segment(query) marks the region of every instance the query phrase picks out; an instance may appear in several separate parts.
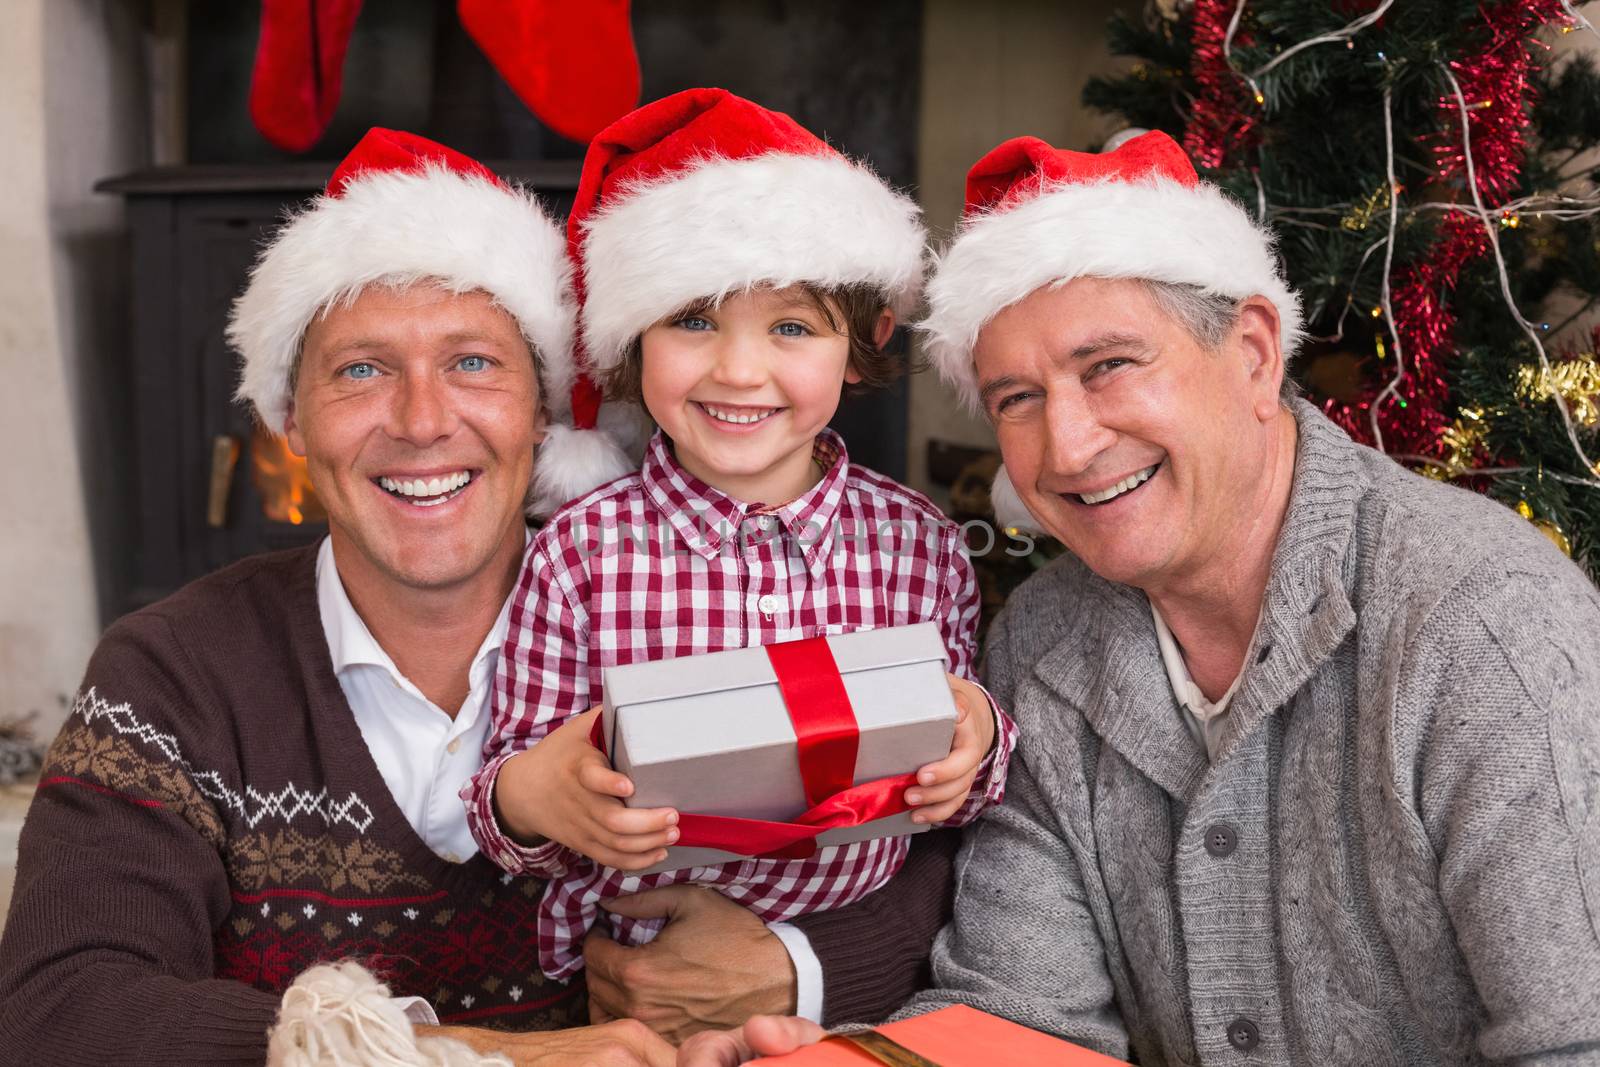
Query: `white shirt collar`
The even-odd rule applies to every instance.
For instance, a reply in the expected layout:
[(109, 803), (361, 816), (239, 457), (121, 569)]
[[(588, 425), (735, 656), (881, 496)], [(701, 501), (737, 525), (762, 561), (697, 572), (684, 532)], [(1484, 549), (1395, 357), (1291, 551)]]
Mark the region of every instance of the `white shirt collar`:
[[(319, 549), (316, 565), (316, 574), (319, 609), (335, 675), (342, 675), (347, 669), (360, 665), (374, 666), (381, 669), (403, 688), (420, 699), (425, 699), (413, 683), (402, 674), (386, 651), (380, 646), (350, 600), (339, 576), (331, 541), (329, 537), (324, 539)], [(509, 595), (496, 620), (475, 654), (469, 672), (469, 683), (475, 691), (483, 674), (492, 670), (509, 629), (510, 599)], [(525, 546), (531, 538), (531, 532), (525, 535)], [(463, 713), (477, 710), (464, 708)]]
[(1242, 683), (1243, 669), (1226, 691), (1216, 702), (1208, 700), (1193, 679), (1183, 658), (1181, 648), (1152, 600), (1150, 606), (1163, 662), (1178, 703), (1188, 709), (1200, 722), (1207, 722), (1223, 714)]

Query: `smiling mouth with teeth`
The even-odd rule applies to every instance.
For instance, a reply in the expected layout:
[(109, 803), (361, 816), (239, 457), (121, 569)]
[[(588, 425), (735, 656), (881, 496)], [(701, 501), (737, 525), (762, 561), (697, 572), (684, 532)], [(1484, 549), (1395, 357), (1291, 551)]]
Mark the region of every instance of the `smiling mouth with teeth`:
[(696, 401), (697, 406), (707, 415), (714, 420), (735, 425), (747, 425), (762, 422), (783, 410), (782, 408), (751, 408), (725, 407)]
[(1070, 494), (1083, 504), (1091, 506), (1103, 505), (1126, 494), (1143, 485), (1156, 473), (1160, 466), (1159, 463), (1135, 473), (1107, 488), (1098, 492), (1081, 494)]
[(386, 476), (375, 479), (375, 483), (390, 494), (416, 506), (431, 507), (444, 503), (458, 495), (473, 480), (474, 472), (463, 470), (446, 475), (415, 479), (393, 478)]

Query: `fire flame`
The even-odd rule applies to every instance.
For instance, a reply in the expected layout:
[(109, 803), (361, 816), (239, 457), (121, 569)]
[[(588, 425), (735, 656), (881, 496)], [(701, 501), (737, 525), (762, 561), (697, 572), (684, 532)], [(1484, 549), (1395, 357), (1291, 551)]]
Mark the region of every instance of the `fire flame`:
[(312, 486), (305, 460), (291, 452), (285, 439), (257, 426), (251, 444), (252, 478), (261, 499), (264, 514), (271, 521), (300, 525), (305, 522), (326, 522), (327, 515)]

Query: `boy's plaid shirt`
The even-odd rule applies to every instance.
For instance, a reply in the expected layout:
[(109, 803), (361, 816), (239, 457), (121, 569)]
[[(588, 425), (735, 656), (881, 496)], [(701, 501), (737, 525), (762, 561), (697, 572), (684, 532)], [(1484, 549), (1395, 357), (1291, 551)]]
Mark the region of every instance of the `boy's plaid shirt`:
[[(532, 540), (512, 599), (509, 634), (498, 664), (485, 766), (462, 791), (472, 832), (486, 855), (508, 872), (540, 874), (550, 880), (540, 914), (540, 963), (551, 977), (567, 977), (582, 968), (581, 940), (598, 915), (598, 902), (657, 886), (689, 882), (710, 885), (770, 923), (847, 904), (882, 886), (905, 861), (907, 838), (883, 839), (824, 849), (806, 860), (756, 860), (635, 877), (605, 867), (554, 842), (528, 849), (505, 836), (492, 810), (493, 783), (504, 761), (600, 701), (602, 667), (932, 620), (944, 635), (951, 673), (972, 680), (979, 596), (974, 569), (962, 546), (960, 529), (922, 495), (849, 462), (841, 438), (826, 430), (814, 446), (824, 478), (802, 497), (779, 507), (740, 503), (701, 482), (678, 465), (666, 437), (656, 433), (640, 470), (565, 506)], [(967, 803), (949, 824), (965, 823), (1001, 796), (1016, 733), (1014, 723), (996, 708), (1000, 729)], [(645, 944), (661, 924), (611, 916), (615, 934), (625, 944)]]

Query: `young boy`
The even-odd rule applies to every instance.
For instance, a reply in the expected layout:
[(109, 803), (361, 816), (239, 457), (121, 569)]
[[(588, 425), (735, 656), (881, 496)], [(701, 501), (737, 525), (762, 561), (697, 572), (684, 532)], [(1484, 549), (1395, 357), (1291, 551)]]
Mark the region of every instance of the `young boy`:
[[(923, 621), (942, 628), (960, 718), (950, 756), (921, 770), (906, 799), (919, 823), (964, 823), (1001, 795), (1015, 728), (971, 681), (979, 593), (956, 527), (921, 495), (848, 461), (842, 440), (827, 427), (846, 385), (882, 385), (898, 370), (882, 349), (920, 284), (924, 236), (913, 204), (787, 118), (720, 90), (690, 90), (645, 106), (615, 123), (591, 144), (569, 226), (569, 245), (582, 271), (582, 322), (588, 369), (614, 398), (640, 399), (659, 428), (636, 472), (586, 493), (602, 473), (580, 457), (600, 455), (593, 424), (540, 450), (545, 497), (575, 496), (531, 542), (512, 603), (484, 768), (464, 792), (471, 826), (485, 854), (508, 871), (549, 878), (540, 912), (540, 963), (548, 976), (562, 979), (582, 968), (581, 943), (603, 900), (682, 881), (710, 885), (771, 923), (848, 903), (882, 886), (906, 858), (904, 836), (820, 849), (808, 860), (761, 859), (640, 876), (626, 875), (659, 862), (678, 837), (676, 811), (624, 807), (632, 787), (589, 742), (603, 667)], [(626, 945), (650, 941), (660, 923), (612, 915), (614, 933)], [(579, 428), (594, 409), (592, 389), (579, 381), (572, 406)]]

